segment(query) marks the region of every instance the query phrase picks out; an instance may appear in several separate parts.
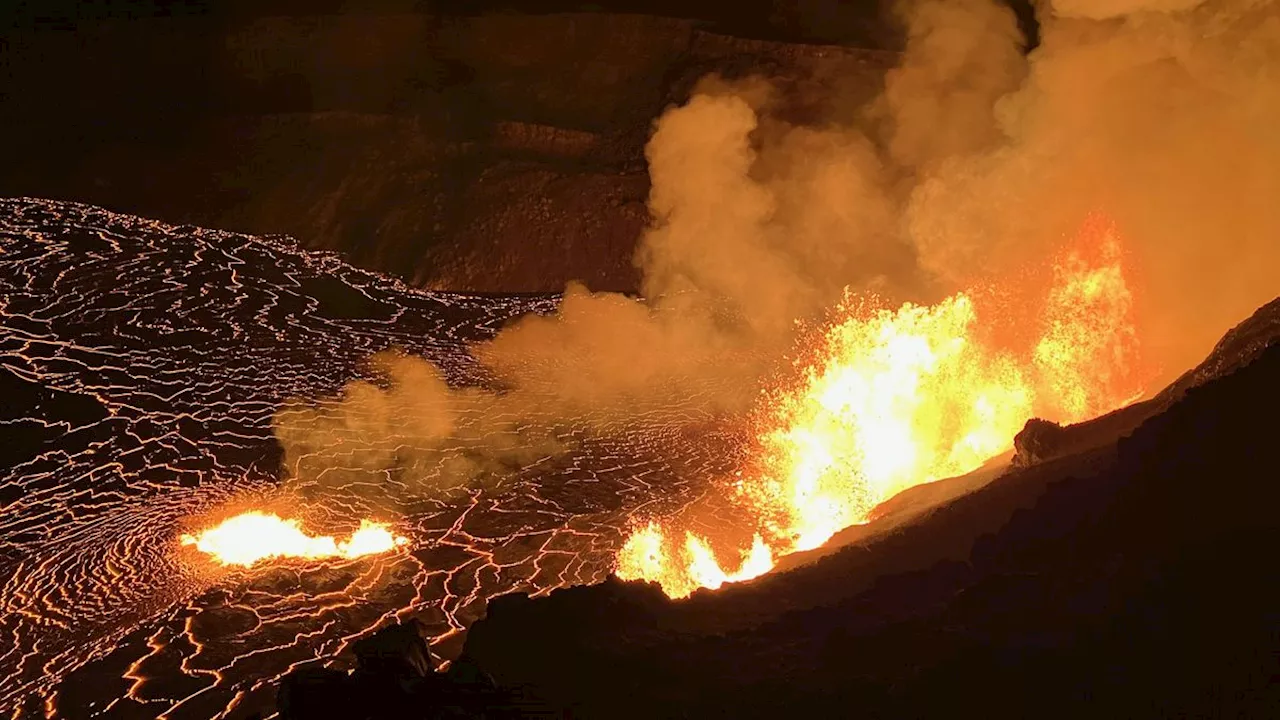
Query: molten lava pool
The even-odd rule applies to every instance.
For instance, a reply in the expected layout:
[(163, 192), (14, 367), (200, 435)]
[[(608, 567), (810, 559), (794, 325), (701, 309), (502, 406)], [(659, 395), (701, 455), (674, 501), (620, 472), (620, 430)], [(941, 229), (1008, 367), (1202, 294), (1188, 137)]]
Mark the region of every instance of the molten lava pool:
[[(554, 310), (557, 297), (474, 297), (420, 292), (280, 240), (168, 225), (73, 203), (0, 199), (1, 390), (20, 414), (5, 419), (7, 461), (0, 472), (0, 714), (18, 716), (214, 717), (272, 710), (277, 679), (300, 662), (336, 655), (353, 639), (402, 612), (426, 621), (437, 653), (448, 658), (459, 650), (463, 630), (496, 594), (602, 582), (614, 568), (614, 553), (640, 506), (676, 509), (703, 489), (697, 479), (729, 471), (741, 439), (711, 427), (691, 437), (672, 430), (619, 428), (611, 440), (584, 438), (555, 458), (535, 454), (522, 466), (473, 486), (444, 483), (428, 492), (404, 493), (403, 478), (336, 469), (319, 477), (284, 482), (272, 418), (291, 399), (331, 397), (349, 379), (366, 375), (368, 357), (391, 346), (431, 359), (455, 382), (472, 381), (465, 343), (489, 337), (514, 315)], [(218, 524), (252, 508), (266, 513)]]
[[(466, 343), (490, 337), (511, 317), (554, 310), (556, 297), (473, 297), (422, 292), (275, 239), (167, 225), (70, 203), (0, 200), (2, 390), (21, 414), (5, 418), (10, 462), (0, 471), (0, 679), (0, 709), (14, 716), (236, 717), (272, 710), (278, 678), (296, 666), (341, 655), (351, 641), (398, 616), (413, 615), (427, 623), (438, 655), (451, 657), (492, 596), (602, 582), (610, 573), (656, 580), (674, 597), (759, 576), (785, 554), (818, 545), (896, 491), (970, 469), (1003, 450), (1032, 413), (1069, 421), (1114, 407), (1142, 392), (1129, 320), (1132, 305), (1116, 234), (1104, 221), (1088, 228), (1048, 271), (1029, 318), (1001, 311), (1000, 293), (976, 288), (929, 305), (888, 306), (852, 296), (803, 345), (794, 374), (778, 377), (749, 421), (720, 422), (678, 406), (636, 425), (612, 415), (592, 419), (596, 432), (561, 427), (541, 444), (512, 448), (509, 465), (480, 465), (464, 446), (435, 447), (429, 462), (394, 442), (376, 448), (359, 444), (361, 416), (328, 416), (324, 399), (312, 419), (334, 424), (333, 443), (283, 459), (272, 422), (294, 400), (334, 397), (353, 377), (375, 381), (367, 359), (390, 348), (428, 358), (454, 386), (479, 382)], [(696, 502), (711, 503), (742, 540), (731, 549), (684, 514)], [(315, 475), (281, 476), (310, 452), (324, 452), (326, 462)], [(390, 453), (394, 469), (362, 461), (372, 453)], [(461, 468), (474, 480), (459, 483), (445, 470)]]

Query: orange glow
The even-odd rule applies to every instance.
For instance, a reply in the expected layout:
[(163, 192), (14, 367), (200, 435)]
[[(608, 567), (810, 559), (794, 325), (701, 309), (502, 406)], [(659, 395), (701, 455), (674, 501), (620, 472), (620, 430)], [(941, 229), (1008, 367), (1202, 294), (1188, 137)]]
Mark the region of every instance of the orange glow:
[(1012, 447), (1013, 438), (1034, 412), (1058, 421), (1075, 422), (1117, 408), (1141, 397), (1131, 296), (1122, 268), (1118, 233), (1110, 222), (1093, 217), (1084, 225), (1074, 247), (1055, 262), (1053, 280), (1041, 307), (1037, 339), (1024, 348), (998, 348), (990, 338), (997, 318), (983, 317), (973, 298), (962, 291), (932, 306), (905, 304), (895, 310), (877, 307), (870, 298), (847, 298), (813, 348), (794, 388), (773, 393), (760, 413), (754, 461), (732, 488), (734, 497), (756, 522), (755, 541), (736, 572), (723, 571), (706, 539), (688, 532), (682, 552), (667, 537), (677, 530), (652, 523), (634, 532), (618, 554), (616, 574), (622, 578), (655, 581), (672, 597), (755, 577), (771, 569), (775, 557), (820, 546), (842, 528), (864, 522), (875, 505), (912, 486), (966, 473)]
[(298, 520), (281, 519), (278, 515), (252, 511), (231, 518), (196, 535), (182, 535), (182, 545), (193, 545), (219, 563), (225, 565), (251, 566), (263, 560), (277, 558), (300, 558), (313, 559), (344, 558), (348, 559), (387, 552), (407, 542), (406, 538), (393, 535), (387, 525), (363, 520), (358, 530), (346, 541), (337, 541), (333, 536), (309, 536), (300, 529)]
[(663, 529), (655, 522), (633, 532), (619, 554), (616, 574), (624, 580), (643, 579), (660, 583), (667, 594), (673, 597), (685, 597), (698, 588), (716, 589), (727, 583), (740, 582), (762, 575), (774, 566), (772, 551), (759, 534), (754, 537), (752, 546), (741, 560), (738, 571), (727, 572), (722, 568), (714, 553), (704, 539), (690, 532), (686, 532), (684, 545), (678, 547), (668, 541)]
[(1124, 277), (1119, 234), (1113, 223), (1096, 216), (1086, 221), (1077, 245), (1054, 262), (1055, 279), (1045, 306), (1042, 335), (1033, 351), (1033, 361), (1041, 384), (1040, 393), (1046, 407), (1040, 411), (1061, 422), (1075, 422), (1097, 416), (1134, 401), (1145, 394), (1139, 377), (1138, 338), (1132, 322), (1133, 298)]

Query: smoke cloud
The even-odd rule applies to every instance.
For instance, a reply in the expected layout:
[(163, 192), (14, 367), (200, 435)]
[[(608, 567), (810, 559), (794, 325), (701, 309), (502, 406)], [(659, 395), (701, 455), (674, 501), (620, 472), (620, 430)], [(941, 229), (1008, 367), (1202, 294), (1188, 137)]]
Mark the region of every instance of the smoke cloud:
[(1113, 216), (1124, 236), (1137, 289), (1143, 346), (1168, 377), (1196, 362), (1222, 333), (1280, 290), (1273, 268), (1280, 265), (1280, 139), (1271, 128), (1280, 106), (1280, 8), (1273, 2), (1222, 0), (1177, 13), (1178, 3), (1144, 3), (1138, 14), (1099, 21), (1057, 16), (1059, 7), (1076, 8), (1074, 3), (1056, 2), (1042, 21), (1042, 44), (1031, 56), (1026, 82), (995, 105), (1004, 140), (989, 151), (951, 158), (923, 177), (913, 190), (904, 217), (907, 232), (928, 272), (957, 281), (980, 274), (1009, 272), (1071, 233), (1083, 214), (1095, 209)]
[(385, 383), (354, 382), (336, 404), (290, 406), (275, 422), (291, 473), (312, 483), (373, 471), (408, 489), (448, 486), (565, 450), (572, 428), (605, 435), (648, 424), (743, 415), (754, 405), (764, 381), (782, 365), (806, 323), (819, 322), (845, 291), (874, 292), (888, 301), (931, 301), (986, 278), (1010, 275), (1049, 256), (1094, 211), (1112, 216), (1124, 236), (1136, 289), (1144, 350), (1168, 380), (1204, 355), (1223, 331), (1280, 291), (1280, 133), (1280, 7), (1266, 0), (1057, 0), (1040, 6), (1041, 43), (1029, 56), (1012, 11), (993, 0), (907, 0), (896, 8), (907, 29), (907, 48), (876, 101), (857, 114), (797, 124), (786, 119), (789, 99), (770, 78), (704, 79), (688, 102), (659, 117), (646, 152), (652, 180), (651, 225), (635, 256), (643, 277), (643, 301), (571, 284), (555, 316), (523, 318), (472, 352), (491, 381), (485, 388), (451, 388), (427, 361), (388, 353), (373, 360)]
[(1052, 11), (1059, 17), (1077, 17), (1101, 20), (1131, 16), (1146, 12), (1177, 12), (1189, 10), (1203, 3), (1206, 0), (1052, 0)]

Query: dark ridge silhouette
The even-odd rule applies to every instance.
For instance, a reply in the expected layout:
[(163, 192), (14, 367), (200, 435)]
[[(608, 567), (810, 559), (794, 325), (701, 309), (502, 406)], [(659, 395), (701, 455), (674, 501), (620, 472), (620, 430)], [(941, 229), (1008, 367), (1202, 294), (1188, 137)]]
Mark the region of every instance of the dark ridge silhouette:
[(382, 630), (357, 642), (353, 650), (357, 660), (356, 669), (351, 674), (331, 669), (310, 667), (298, 670), (286, 676), (278, 691), (277, 706), (279, 720), (314, 718), (520, 718), (555, 715), (551, 709), (521, 698), (518, 694), (500, 690), (487, 675), (465, 656), (454, 661), (446, 672), (434, 672), (424, 626), (416, 620), (410, 619)]

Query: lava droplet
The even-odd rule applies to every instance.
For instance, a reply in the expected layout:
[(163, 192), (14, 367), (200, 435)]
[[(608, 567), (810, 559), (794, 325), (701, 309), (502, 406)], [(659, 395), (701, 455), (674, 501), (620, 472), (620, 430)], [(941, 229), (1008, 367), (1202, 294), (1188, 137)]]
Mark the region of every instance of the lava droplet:
[(249, 567), (263, 560), (274, 558), (305, 558), (310, 559), (343, 558), (348, 559), (387, 552), (408, 542), (406, 538), (394, 535), (387, 524), (363, 520), (358, 530), (346, 541), (337, 541), (333, 536), (311, 536), (302, 531), (297, 520), (284, 519), (274, 514), (253, 511), (232, 517), (213, 527), (194, 535), (186, 534), (180, 538), (183, 545), (193, 545), (220, 564)]

